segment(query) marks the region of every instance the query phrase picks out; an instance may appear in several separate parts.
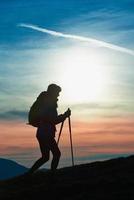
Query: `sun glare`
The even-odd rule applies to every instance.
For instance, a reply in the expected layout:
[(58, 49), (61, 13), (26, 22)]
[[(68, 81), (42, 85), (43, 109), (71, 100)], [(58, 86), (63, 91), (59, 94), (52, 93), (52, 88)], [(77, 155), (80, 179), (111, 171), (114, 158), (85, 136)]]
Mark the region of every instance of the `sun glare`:
[(104, 94), (107, 78), (106, 71), (105, 67), (102, 64), (102, 59), (98, 54), (94, 52), (89, 52), (91, 51), (81, 48), (74, 48), (66, 52), (66, 54), (62, 56), (62, 61), (61, 72), (60, 83), (63, 89), (63, 93), (65, 90), (64, 96), (67, 101), (76, 102), (96, 101), (100, 99)]

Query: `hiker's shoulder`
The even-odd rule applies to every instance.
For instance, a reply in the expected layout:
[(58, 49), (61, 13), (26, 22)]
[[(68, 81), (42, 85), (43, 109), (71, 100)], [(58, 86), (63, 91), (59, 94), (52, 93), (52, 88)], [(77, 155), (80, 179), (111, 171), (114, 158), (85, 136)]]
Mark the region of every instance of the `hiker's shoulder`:
[(37, 98), (37, 101), (39, 101), (43, 100), (48, 99), (48, 95), (46, 91), (44, 91), (40, 93)]

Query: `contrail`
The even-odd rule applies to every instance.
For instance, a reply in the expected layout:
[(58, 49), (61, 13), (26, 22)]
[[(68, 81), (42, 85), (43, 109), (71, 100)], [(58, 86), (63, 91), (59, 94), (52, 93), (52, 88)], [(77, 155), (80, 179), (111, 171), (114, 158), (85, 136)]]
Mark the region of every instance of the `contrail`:
[(78, 35), (66, 34), (59, 32), (51, 30), (45, 29), (47, 28), (42, 28), (35, 25), (30, 24), (26, 24), (22, 23), (20, 24), (18, 24), (18, 26), (28, 28), (42, 32), (47, 33), (47, 34), (59, 37), (67, 38), (77, 40), (91, 43), (98, 46), (107, 48), (117, 51), (129, 54), (134, 56), (134, 51), (130, 49), (119, 46), (109, 43), (102, 41), (87, 37), (79, 36)]

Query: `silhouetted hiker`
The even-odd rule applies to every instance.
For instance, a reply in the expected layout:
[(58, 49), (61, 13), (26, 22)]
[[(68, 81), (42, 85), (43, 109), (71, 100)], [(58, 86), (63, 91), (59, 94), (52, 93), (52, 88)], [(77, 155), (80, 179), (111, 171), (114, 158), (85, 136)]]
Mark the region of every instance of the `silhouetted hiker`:
[(61, 88), (58, 85), (54, 84), (50, 84), (46, 92), (42, 92), (37, 99), (38, 102), (39, 100), (40, 108), (40, 120), (38, 125), (37, 132), (36, 136), (39, 143), (40, 148), (42, 156), (38, 159), (30, 169), (27, 173), (31, 174), (35, 171), (41, 166), (49, 160), (50, 156), (50, 151), (51, 151), (53, 156), (51, 164), (51, 170), (54, 171), (55, 171), (58, 165), (61, 154), (61, 153), (55, 140), (56, 124), (63, 122), (65, 119), (71, 115), (71, 112), (69, 108), (64, 114), (58, 115), (57, 110), (57, 104), (59, 93), (61, 92)]

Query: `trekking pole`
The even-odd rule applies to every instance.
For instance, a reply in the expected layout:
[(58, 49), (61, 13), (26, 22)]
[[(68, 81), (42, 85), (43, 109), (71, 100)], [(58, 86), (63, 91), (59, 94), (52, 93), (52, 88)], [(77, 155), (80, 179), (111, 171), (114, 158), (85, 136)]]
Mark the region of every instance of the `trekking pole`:
[(61, 125), (59, 134), (57, 142), (58, 145), (59, 141), (63, 127), (64, 123), (64, 120)]
[(68, 118), (69, 126), (70, 138), (71, 150), (72, 162), (72, 166), (74, 166), (74, 161), (73, 150), (72, 137), (71, 124), (71, 120), (69, 116)]

